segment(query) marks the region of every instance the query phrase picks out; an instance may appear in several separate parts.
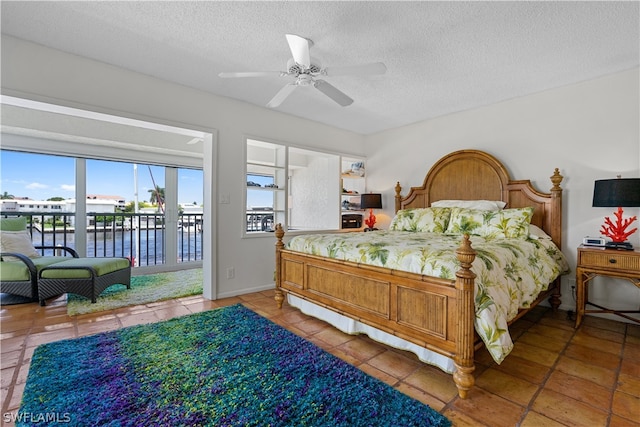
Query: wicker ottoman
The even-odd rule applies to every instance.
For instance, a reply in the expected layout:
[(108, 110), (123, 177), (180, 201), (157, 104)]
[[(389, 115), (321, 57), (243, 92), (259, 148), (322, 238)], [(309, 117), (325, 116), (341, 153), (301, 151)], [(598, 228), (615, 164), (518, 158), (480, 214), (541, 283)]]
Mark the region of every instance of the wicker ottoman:
[(38, 292), (40, 305), (44, 306), (46, 299), (64, 293), (75, 293), (90, 299), (92, 303), (96, 303), (96, 298), (107, 288), (115, 284), (123, 284), (130, 290), (131, 274), (131, 265), (129, 260), (125, 258), (72, 258), (67, 261), (60, 262), (44, 268), (39, 272), (38, 281)]

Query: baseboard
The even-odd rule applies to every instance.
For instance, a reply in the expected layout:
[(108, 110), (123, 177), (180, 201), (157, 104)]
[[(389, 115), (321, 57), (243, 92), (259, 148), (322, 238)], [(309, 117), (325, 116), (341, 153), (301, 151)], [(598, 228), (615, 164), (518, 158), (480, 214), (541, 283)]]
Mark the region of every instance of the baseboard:
[(271, 283), (257, 286), (249, 288), (244, 288), (241, 290), (218, 293), (217, 299), (227, 298), (234, 297), (246, 294), (258, 292), (275, 289), (275, 283)]

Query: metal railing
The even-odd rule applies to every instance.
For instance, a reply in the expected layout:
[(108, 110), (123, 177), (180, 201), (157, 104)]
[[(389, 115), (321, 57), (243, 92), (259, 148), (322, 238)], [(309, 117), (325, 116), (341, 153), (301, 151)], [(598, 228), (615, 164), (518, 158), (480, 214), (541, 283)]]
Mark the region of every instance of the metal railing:
[[(166, 232), (164, 214), (120, 213), (87, 213), (85, 223), (80, 225), (74, 213), (46, 212), (0, 212), (1, 217), (27, 216), (27, 225), (33, 244), (37, 246), (67, 246), (78, 250), (75, 231), (77, 227), (82, 226), (86, 228), (86, 257), (129, 257), (135, 266), (146, 266), (166, 264), (165, 238)], [(177, 243), (177, 263), (203, 260), (202, 231), (202, 214), (180, 214), (178, 218)], [(53, 255), (53, 250), (40, 250), (42, 255)]]
[(252, 210), (246, 212), (246, 231), (251, 232), (272, 231), (274, 219), (273, 212), (267, 211)]

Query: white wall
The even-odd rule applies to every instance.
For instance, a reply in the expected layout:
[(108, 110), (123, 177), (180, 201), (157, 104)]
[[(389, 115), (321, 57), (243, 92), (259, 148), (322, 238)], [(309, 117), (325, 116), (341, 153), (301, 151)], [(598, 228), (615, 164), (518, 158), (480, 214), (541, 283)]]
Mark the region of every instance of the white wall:
[(340, 199), (339, 181), (340, 171), (339, 156), (310, 155), (308, 163), (305, 168), (293, 169), (290, 182), (291, 198), (290, 222), (291, 227), (310, 230), (323, 230), (340, 228), (340, 220), (338, 215)]
[[(571, 263), (573, 273), (563, 279), (563, 309), (574, 309), (575, 305), (568, 283), (575, 277), (576, 249), (584, 236), (598, 236), (604, 216), (612, 216), (614, 209), (590, 207), (595, 179), (615, 178), (619, 174), (628, 178), (640, 177), (640, 121), (639, 72), (637, 68), (629, 71), (472, 110), (433, 119), (366, 137), (368, 164), (367, 191), (382, 192), (385, 215), (377, 216), (382, 226), (387, 225), (393, 215), (395, 182), (399, 180), (406, 194), (410, 186), (420, 186), (433, 163), (448, 153), (461, 149), (480, 149), (493, 154), (507, 166), (512, 179), (530, 179), (540, 191), (548, 192), (552, 185), (548, 178), (557, 166), (564, 177), (563, 251)], [(625, 281), (598, 278), (589, 298), (620, 309), (638, 309), (640, 289)], [(640, 248), (640, 232), (630, 237), (633, 245)], [(640, 215), (640, 209), (625, 209), (626, 216)]]
[[(217, 276), (205, 278), (205, 286), (216, 287), (219, 298), (273, 287), (274, 253), (275, 238), (271, 235), (241, 239), (244, 220), (243, 192), (245, 188), (244, 165), (244, 137), (252, 136), (314, 148), (361, 156), (364, 149), (363, 136), (267, 109), (217, 96), (27, 42), (2, 35), (1, 82), (3, 94), (182, 127), (212, 132), (217, 135), (217, 153), (210, 153), (204, 161), (210, 163), (217, 156), (217, 164), (209, 165), (217, 185), (210, 189), (208, 195), (212, 200), (215, 242), (211, 252), (216, 254)], [(230, 194), (230, 204), (218, 204), (216, 194)], [(234, 279), (226, 279), (226, 269), (234, 267), (235, 271)], [(215, 289), (210, 289), (210, 295), (216, 295)], [(205, 169), (205, 177), (210, 176)]]

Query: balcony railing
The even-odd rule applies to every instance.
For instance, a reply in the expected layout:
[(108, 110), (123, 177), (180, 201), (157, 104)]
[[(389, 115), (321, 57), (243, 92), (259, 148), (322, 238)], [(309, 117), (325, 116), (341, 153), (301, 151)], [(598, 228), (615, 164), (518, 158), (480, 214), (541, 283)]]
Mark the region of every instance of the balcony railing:
[(273, 227), (274, 217), (272, 211), (256, 210), (247, 210), (246, 213), (246, 231), (251, 232), (272, 231)]
[[(165, 219), (163, 214), (119, 213), (87, 213), (86, 222), (80, 225), (74, 213), (46, 212), (31, 213), (27, 212), (0, 212), (2, 217), (21, 216), (27, 217), (28, 230), (34, 245), (55, 246), (67, 246), (78, 250), (75, 234), (76, 228), (81, 226), (86, 229), (86, 257), (127, 257), (134, 261), (134, 266), (152, 266), (166, 263), (165, 238), (166, 234)], [(202, 231), (203, 214), (180, 214), (177, 232), (177, 263), (199, 261), (203, 260)], [(53, 255), (53, 250), (41, 250), (41, 255)]]

